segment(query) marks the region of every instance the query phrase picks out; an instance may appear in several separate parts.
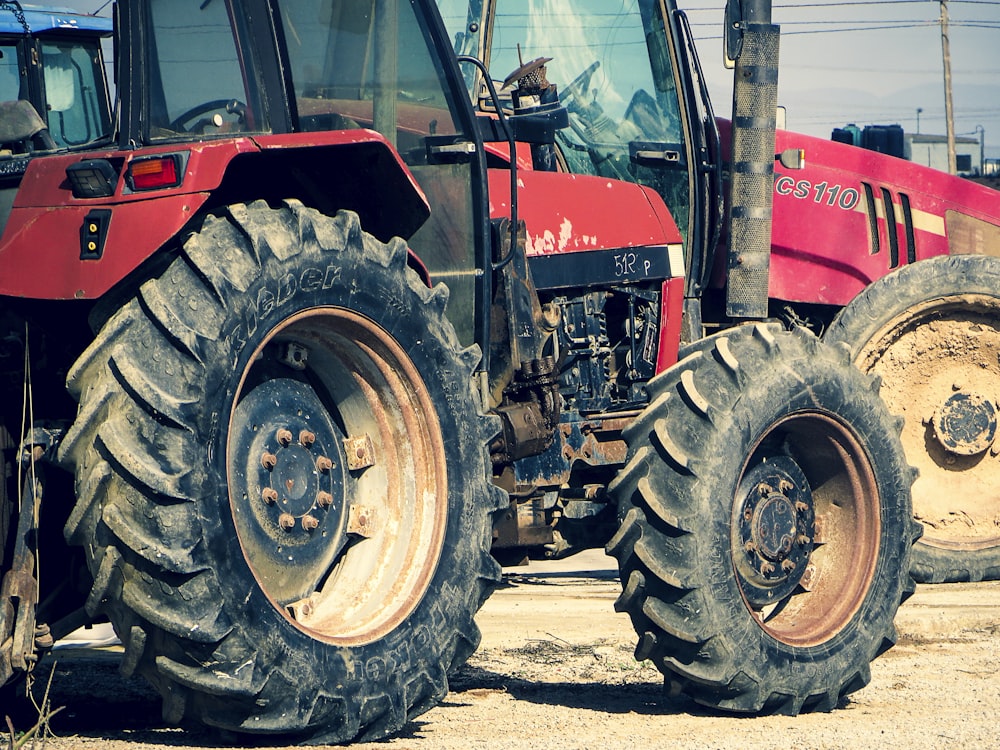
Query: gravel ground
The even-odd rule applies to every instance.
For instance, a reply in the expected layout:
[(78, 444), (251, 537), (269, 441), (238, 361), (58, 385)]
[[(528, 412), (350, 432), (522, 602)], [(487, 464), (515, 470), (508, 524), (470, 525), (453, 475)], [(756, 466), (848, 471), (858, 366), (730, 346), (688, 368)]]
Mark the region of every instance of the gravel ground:
[[(898, 615), (899, 644), (872, 665), (872, 682), (831, 713), (786, 717), (738, 718), (711, 713), (682, 698), (666, 697), (658, 671), (631, 658), (634, 639), (627, 617), (614, 614), (611, 605), (620, 588), (606, 558), (595, 552), (557, 564), (537, 564), (512, 571), (478, 618), (484, 634), (482, 648), (452, 680), (452, 691), (441, 705), (410, 723), (399, 735), (381, 742), (356, 745), (367, 750), (470, 750), (476, 748), (538, 750), (585, 748), (731, 748), (735, 747), (850, 748), (892, 746), (909, 748), (996, 748), (1000, 740), (1000, 582), (921, 587)], [(247, 747), (246, 740), (198, 729), (184, 731), (161, 724), (158, 697), (143, 682), (119, 678), (114, 652), (63, 652), (52, 683), (51, 705), (65, 707), (51, 722), (53, 734), (35, 747), (122, 750)], [(40, 668), (35, 691), (41, 694), (48, 667)]]

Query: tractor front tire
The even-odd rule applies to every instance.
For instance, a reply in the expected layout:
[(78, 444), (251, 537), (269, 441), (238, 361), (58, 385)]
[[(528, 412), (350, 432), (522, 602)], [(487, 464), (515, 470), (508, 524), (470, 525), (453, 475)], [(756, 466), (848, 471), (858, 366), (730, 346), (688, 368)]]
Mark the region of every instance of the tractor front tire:
[(620, 527), (606, 549), (618, 559), (623, 590), (615, 608), (629, 614), (639, 636), (636, 658), (652, 660), (662, 671), (672, 693), (683, 693), (701, 704), (732, 712), (796, 714), (808, 710), (830, 710), (869, 681), (871, 661), (895, 642), (893, 619), (900, 602), (914, 589), (908, 570), (910, 547), (919, 529), (910, 515), (909, 487), (912, 477), (898, 440), (898, 422), (890, 417), (869, 380), (849, 365), (845, 350), (829, 348), (801, 328), (788, 333), (775, 325), (737, 327), (698, 342), (686, 358), (650, 383), (650, 406), (625, 432), (630, 458), (611, 488), (619, 503)]
[(164, 271), (110, 318), (68, 376), (69, 388), (80, 403), (78, 417), (61, 447), (60, 458), (75, 470), (77, 503), (66, 527), (67, 540), (85, 547), (94, 582), (87, 609), (109, 616), (125, 647), (123, 671), (144, 674), (163, 695), (165, 719), (174, 724), (189, 718), (234, 732), (287, 734), (316, 744), (385, 736), (436, 704), (448, 690), (448, 674), (471, 654), (480, 639), (473, 617), (500, 576), (489, 554), (492, 514), (505, 500), (489, 479), (487, 444), (498, 426), (481, 412), (471, 376), (480, 352), (461, 348), (444, 314), (448, 290), (428, 288), (407, 265), (407, 246), (397, 239), (385, 244), (362, 232), (356, 215), (344, 211), (332, 219), (291, 200), (278, 208), (262, 203), (234, 205), (204, 220)]
[(913, 574), (917, 581), (928, 583), (1000, 579), (1000, 443), (997, 434), (1000, 423), (1000, 259), (986, 256), (958, 255), (937, 257), (906, 266), (872, 284), (840, 312), (825, 335), (826, 341), (847, 344), (858, 368), (882, 379), (881, 396), (891, 411), (906, 419), (901, 437), (908, 461), (920, 471), (912, 490), (914, 511), (925, 532), (913, 551)]

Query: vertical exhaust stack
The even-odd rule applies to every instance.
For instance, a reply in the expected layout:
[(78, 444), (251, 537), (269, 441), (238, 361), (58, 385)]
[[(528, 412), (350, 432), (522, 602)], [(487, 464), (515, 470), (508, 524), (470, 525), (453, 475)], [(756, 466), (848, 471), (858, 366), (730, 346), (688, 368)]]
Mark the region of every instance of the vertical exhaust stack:
[(726, 12), (726, 57), (735, 60), (732, 127), (727, 255), (728, 260), (727, 315), (737, 318), (767, 318), (772, 215), (779, 47), (779, 27), (771, 23), (771, 0), (729, 0)]

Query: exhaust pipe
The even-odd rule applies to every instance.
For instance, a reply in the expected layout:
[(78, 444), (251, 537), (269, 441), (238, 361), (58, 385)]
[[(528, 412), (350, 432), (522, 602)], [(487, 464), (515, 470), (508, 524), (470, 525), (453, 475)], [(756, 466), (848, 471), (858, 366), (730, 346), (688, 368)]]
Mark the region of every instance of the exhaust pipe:
[(726, 55), (735, 61), (731, 138), (730, 181), (727, 250), (727, 315), (736, 318), (767, 318), (772, 218), (779, 47), (779, 27), (771, 23), (771, 0), (729, 0), (726, 11)]

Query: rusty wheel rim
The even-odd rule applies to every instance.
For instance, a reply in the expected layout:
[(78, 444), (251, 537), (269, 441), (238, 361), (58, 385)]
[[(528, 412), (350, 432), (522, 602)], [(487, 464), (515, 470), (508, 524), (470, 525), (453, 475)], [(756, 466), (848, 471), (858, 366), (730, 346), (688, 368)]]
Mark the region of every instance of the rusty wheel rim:
[(229, 423), (227, 458), (230, 505), (242, 554), (259, 585), (277, 611), (309, 636), (340, 645), (359, 645), (379, 639), (397, 627), (419, 604), (432, 580), (442, 548), (447, 517), (447, 483), (443, 439), (431, 395), (407, 353), (392, 336), (367, 317), (343, 308), (325, 307), (302, 311), (268, 333), (241, 374)]
[(792, 646), (807, 647), (825, 643), (846, 627), (861, 607), (871, 586), (878, 555), (881, 527), (879, 498), (873, 468), (853, 431), (835, 417), (818, 411), (792, 414), (776, 423), (759, 439), (740, 475), (731, 524), (731, 548), (737, 581), (744, 603), (759, 626), (774, 639)]
[[(995, 297), (965, 293), (917, 305), (882, 328), (855, 357), (859, 368), (882, 378), (880, 394), (891, 411), (905, 418), (901, 439), (908, 462), (920, 471), (912, 489), (914, 516), (925, 526), (921, 544), (947, 549), (972, 551), (1000, 545), (1000, 492), (996, 489), (1000, 468), (1000, 441), (995, 440), (997, 429), (997, 407), (1000, 402), (1000, 330), (996, 326), (1000, 303)], [(949, 425), (957, 407), (966, 425), (972, 426), (963, 433)]]

